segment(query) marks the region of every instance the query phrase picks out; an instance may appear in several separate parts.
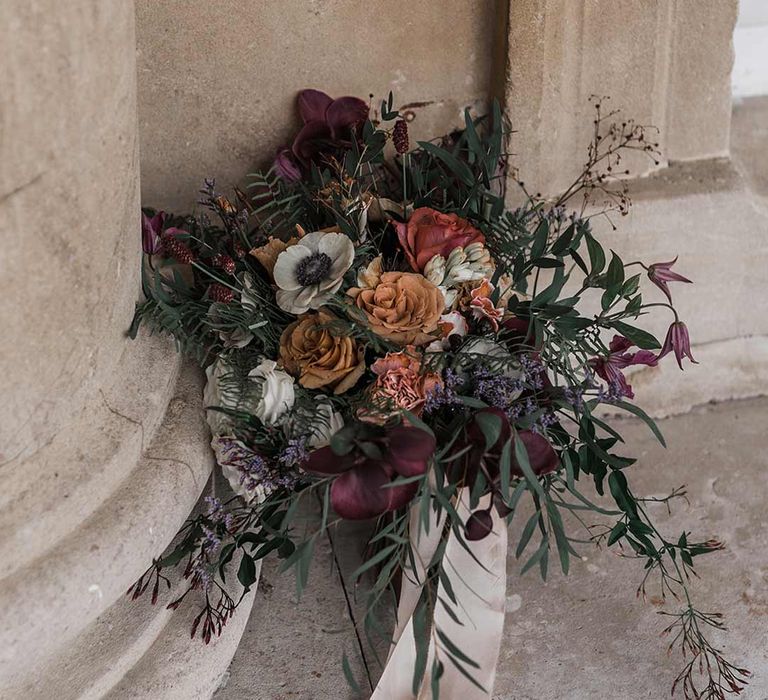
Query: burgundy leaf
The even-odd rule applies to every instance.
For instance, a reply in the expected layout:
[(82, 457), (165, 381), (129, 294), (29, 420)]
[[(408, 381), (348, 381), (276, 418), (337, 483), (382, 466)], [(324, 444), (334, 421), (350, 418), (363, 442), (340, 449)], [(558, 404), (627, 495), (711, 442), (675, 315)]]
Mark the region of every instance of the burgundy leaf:
[[(521, 440), (527, 452), (529, 463), (534, 474), (539, 475), (546, 474), (555, 471), (558, 467), (560, 463), (557, 453), (549, 442), (543, 436), (528, 430), (524, 430), (517, 433), (517, 437)], [(523, 475), (522, 470), (513, 456), (512, 472), (519, 476)]]
[(339, 456), (333, 452), (330, 446), (326, 446), (315, 450), (310, 453), (308, 458), (302, 467), (305, 471), (324, 476), (329, 476), (341, 474), (351, 469), (354, 465), (354, 454)]

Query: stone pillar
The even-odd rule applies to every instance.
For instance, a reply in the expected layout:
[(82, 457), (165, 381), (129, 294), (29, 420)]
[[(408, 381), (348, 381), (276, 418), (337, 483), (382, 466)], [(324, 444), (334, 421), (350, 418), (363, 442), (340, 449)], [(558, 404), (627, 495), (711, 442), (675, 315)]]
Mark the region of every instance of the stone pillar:
[[(730, 109), (731, 38), (736, 16), (736, 0), (658, 0), (640, 3), (630, 0), (511, 0), (509, 14), (509, 52), (506, 92), (506, 109), (515, 131), (511, 147), (533, 191), (558, 192), (573, 180), (584, 160), (592, 125), (591, 95), (607, 96), (606, 108), (619, 108), (639, 123), (657, 126), (664, 162), (728, 156)], [(635, 177), (653, 171), (653, 165), (641, 157), (630, 163)]]
[(194, 697), (193, 687), (211, 694), (232, 653), (248, 611), (243, 613), (223, 645), (196, 667), (196, 678), (174, 663), (167, 638), (190, 645), (186, 630), (164, 628), (184, 624), (161, 607), (129, 603), (123, 594), (154, 556), (160, 555), (198, 499), (211, 469), (200, 406), (200, 377), (182, 368), (170, 341), (154, 336), (132, 342), (125, 336), (140, 289), (139, 178), (133, 2), (7, 0), (0, 5), (0, 163), (0, 374), (3, 378), (0, 424), (0, 683), (4, 698), (100, 697), (116, 687), (149, 650), (164, 669), (121, 697)]
[[(768, 258), (765, 204), (752, 192), (729, 157), (731, 101), (732, 34), (737, 12), (737, 0), (659, 0), (644, 3), (624, 0), (510, 0), (505, 103), (514, 130), (509, 147), (528, 191), (550, 194), (562, 191), (582, 169), (593, 124), (589, 95), (609, 96), (606, 106), (619, 109), (639, 123), (657, 126), (663, 158), (657, 166), (642, 156), (626, 161), (633, 172), (629, 190), (635, 204), (628, 218), (616, 220), (616, 233), (601, 219), (594, 220), (605, 241), (626, 260), (667, 261), (680, 254), (678, 269), (696, 283), (673, 287), (675, 304), (692, 332), (693, 352), (700, 363), (681, 373), (673, 361), (656, 368), (643, 368), (632, 379), (639, 403), (657, 415), (680, 412), (710, 400), (750, 396), (765, 392), (768, 380), (768, 301), (759, 289)], [(653, 329), (662, 339), (671, 317), (662, 315)], [(661, 293), (652, 287), (645, 298), (664, 302)], [(516, 200), (515, 185), (510, 186), (510, 199)]]

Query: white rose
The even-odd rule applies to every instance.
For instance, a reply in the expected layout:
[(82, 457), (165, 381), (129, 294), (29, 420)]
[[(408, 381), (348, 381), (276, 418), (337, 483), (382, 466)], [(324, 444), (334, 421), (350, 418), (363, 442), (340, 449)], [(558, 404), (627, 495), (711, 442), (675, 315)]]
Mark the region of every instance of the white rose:
[(276, 361), (265, 359), (249, 373), (249, 377), (262, 380), (261, 387), (261, 398), (252, 413), (258, 417), (265, 424), (276, 425), (284, 415), (293, 408), (295, 398), (294, 379), (284, 371), (277, 369)]
[[(483, 357), (492, 358), (496, 358), (502, 362), (496, 363), (488, 362), (489, 365), (498, 365), (501, 370), (500, 373), (509, 378), (516, 379), (522, 377), (522, 371), (515, 365), (513, 365), (513, 359), (511, 355), (500, 343), (482, 337), (478, 337), (471, 340), (462, 348), (462, 352), (465, 352), (477, 357), (467, 364), (476, 365)], [(470, 359), (466, 357), (465, 362)]]
[(330, 402), (320, 400), (316, 405), (316, 410), (317, 420), (312, 423), (312, 433), (307, 442), (309, 448), (315, 449), (327, 446), (330, 442), (331, 437), (344, 426), (344, 420), (340, 413), (334, 410)]

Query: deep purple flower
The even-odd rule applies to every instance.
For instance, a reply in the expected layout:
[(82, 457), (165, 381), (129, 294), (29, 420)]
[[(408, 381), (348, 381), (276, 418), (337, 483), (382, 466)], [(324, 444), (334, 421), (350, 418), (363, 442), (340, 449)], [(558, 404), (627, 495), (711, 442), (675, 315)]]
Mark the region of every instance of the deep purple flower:
[(612, 387), (616, 387), (617, 392), (628, 398), (634, 398), (634, 394), (621, 370), (631, 365), (639, 365), (656, 366), (658, 358), (649, 350), (639, 350), (633, 353), (625, 352), (634, 345), (630, 340), (620, 335), (615, 335), (609, 345), (609, 354), (604, 357), (593, 358), (589, 360), (589, 364), (600, 377)]
[(647, 273), (649, 278), (655, 285), (661, 289), (671, 303), (672, 299), (667, 283), (673, 281), (688, 283), (692, 283), (691, 280), (677, 273), (671, 271), (671, 267), (675, 264), (678, 258), (677, 257), (671, 261), (665, 262), (655, 263), (649, 266)]
[(165, 219), (165, 211), (159, 211), (151, 218), (142, 212), (142, 244), (144, 253), (148, 255), (154, 255), (159, 253), (162, 248), (161, 236)]
[(357, 444), (347, 455), (337, 455), (329, 446), (313, 451), (303, 466), (306, 471), (324, 476), (337, 476), (332, 484), (330, 493), (332, 506), (338, 515), (346, 519), (359, 520), (373, 518), (406, 505), (418, 491), (418, 481), (393, 486), (392, 482), (399, 477), (412, 477), (426, 473), (436, 446), (435, 437), (420, 429), (405, 425), (399, 425), (387, 431), (385, 435), (374, 442), (367, 442), (365, 453)]
[(285, 147), (278, 152), (275, 162), (275, 166), (279, 174), (287, 180), (299, 180), (301, 175), (301, 168), (308, 168), (311, 162), (321, 160), (326, 156), (333, 155), (350, 146), (354, 131), (369, 117), (369, 106), (359, 98), (347, 96), (335, 99), (320, 91), (312, 89), (301, 90), (298, 96), (298, 106), (303, 125), (293, 142), (290, 150)]
[[(466, 426), (464, 435), (457, 442), (455, 450), (457, 453), (469, 447), (460, 459), (454, 460), (447, 471), (450, 480), (471, 487), (482, 469), (488, 479), (495, 482), (500, 478), (500, 460), (502, 450), (512, 435), (512, 427), (505, 413), (501, 409), (490, 407), (479, 410)], [(547, 474), (557, 469), (559, 465), (559, 457), (547, 439), (541, 435), (529, 430), (517, 430), (515, 439), (521, 441), (527, 453), (532, 472), (537, 475)], [(490, 416), (494, 416), (501, 421), (499, 433), (495, 444), (487, 446), (486, 436), (481, 427), (481, 421)], [(511, 474), (522, 478), (523, 472), (514, 455), (514, 449), (511, 460)]]
[(301, 171), (299, 167), (293, 159), (291, 149), (284, 147), (278, 151), (274, 161), (274, 166), (279, 176), (283, 179), (289, 182), (294, 182), (301, 179)]
[(699, 364), (693, 357), (691, 351), (689, 333), (686, 325), (681, 321), (675, 321), (670, 325), (662, 348), (656, 359), (659, 360), (671, 352), (674, 352), (675, 357), (680, 368), (682, 371), (682, 358), (686, 357), (690, 359), (692, 363)]

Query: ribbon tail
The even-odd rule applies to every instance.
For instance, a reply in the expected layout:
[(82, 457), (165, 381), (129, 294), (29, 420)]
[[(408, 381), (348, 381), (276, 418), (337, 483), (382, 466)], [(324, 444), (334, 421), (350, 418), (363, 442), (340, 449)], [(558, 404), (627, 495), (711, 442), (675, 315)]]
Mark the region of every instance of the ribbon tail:
[(404, 568), (398, 605), (397, 618), (387, 663), (370, 700), (410, 700), (415, 697), (412, 690), (417, 653), (413, 625), (413, 615), (425, 584), (427, 570), (441, 539), (446, 515), (443, 510), (439, 516), (430, 510), (427, 531), (422, 527), (421, 512), (419, 505), (413, 505), (409, 514), (409, 536), (414, 558), (413, 565)]
[[(505, 519), (493, 512), (493, 528), (491, 533), (481, 540), (460, 542), (454, 532), (450, 535), (444, 556), (444, 574), (449, 580), (456, 602), (455, 604), (442, 588), (438, 590), (426, 672), (418, 700), (431, 699), (431, 668), (435, 659), (442, 663), (443, 669), (440, 681), (440, 700), (487, 700), (492, 695), (503, 632), (506, 602), (507, 528)], [(466, 504), (467, 494), (465, 490), (456, 508), (463, 520), (470, 516), (470, 511)], [(445, 610), (449, 606), (453, 616)]]

